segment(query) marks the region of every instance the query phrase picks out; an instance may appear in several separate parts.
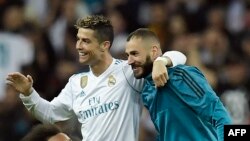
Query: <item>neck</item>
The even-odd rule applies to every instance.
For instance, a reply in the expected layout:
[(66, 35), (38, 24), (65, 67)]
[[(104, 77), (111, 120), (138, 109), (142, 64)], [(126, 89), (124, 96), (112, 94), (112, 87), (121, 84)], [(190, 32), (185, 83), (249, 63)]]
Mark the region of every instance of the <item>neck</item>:
[(95, 76), (99, 76), (104, 72), (108, 69), (107, 68), (111, 65), (113, 59), (111, 55), (109, 54), (105, 55), (104, 55), (101, 60), (94, 65), (92, 65), (90, 66), (91, 70)]

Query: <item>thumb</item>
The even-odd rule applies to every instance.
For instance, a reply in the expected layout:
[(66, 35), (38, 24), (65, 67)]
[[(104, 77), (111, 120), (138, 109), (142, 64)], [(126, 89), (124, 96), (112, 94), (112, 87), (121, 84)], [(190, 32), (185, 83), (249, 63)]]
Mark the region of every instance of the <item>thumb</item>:
[(27, 75), (28, 80), (32, 83), (33, 83), (33, 78), (29, 75)]

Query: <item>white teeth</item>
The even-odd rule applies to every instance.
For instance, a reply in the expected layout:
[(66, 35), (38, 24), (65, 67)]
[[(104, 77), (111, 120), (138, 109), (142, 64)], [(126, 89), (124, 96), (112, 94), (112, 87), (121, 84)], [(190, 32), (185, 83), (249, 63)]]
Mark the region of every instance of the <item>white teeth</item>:
[(82, 56), (86, 55), (86, 53), (83, 53), (79, 52), (79, 55)]

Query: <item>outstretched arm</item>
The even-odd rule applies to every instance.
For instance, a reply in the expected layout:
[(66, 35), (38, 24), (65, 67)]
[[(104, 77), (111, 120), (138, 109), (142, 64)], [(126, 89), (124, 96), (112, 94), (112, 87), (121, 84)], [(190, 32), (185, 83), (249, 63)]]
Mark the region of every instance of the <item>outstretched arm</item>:
[(164, 53), (163, 56), (159, 57), (154, 61), (152, 73), (152, 77), (156, 86), (159, 87), (164, 86), (169, 78), (168, 73), (166, 66), (169, 67), (175, 66), (181, 64), (185, 64), (187, 59), (185, 55), (182, 53), (178, 51), (168, 51)]
[(73, 112), (71, 107), (72, 99), (70, 91), (70, 87), (68, 83), (66, 87), (65, 87), (59, 95), (59, 96), (55, 98), (50, 102), (40, 97), (38, 93), (32, 88), (33, 82), (32, 76), (28, 75), (27, 77), (22, 74), (18, 72), (14, 72), (14, 73), (9, 74), (6, 79), (7, 81), (6, 83), (14, 88), (17, 92), (21, 93), (20, 97), (23, 103), (27, 110), (39, 120), (46, 123), (48, 122), (52, 123), (69, 119), (71, 117)]

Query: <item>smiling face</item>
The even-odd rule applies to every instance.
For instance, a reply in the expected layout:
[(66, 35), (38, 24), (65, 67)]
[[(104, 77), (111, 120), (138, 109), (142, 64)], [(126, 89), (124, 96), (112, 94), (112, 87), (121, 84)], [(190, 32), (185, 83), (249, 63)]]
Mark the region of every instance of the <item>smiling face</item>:
[(110, 56), (110, 54), (109, 50), (112, 44), (114, 36), (113, 29), (113, 28), (110, 21), (106, 18), (100, 15), (93, 15), (78, 19), (75, 26), (78, 29), (77, 38), (76, 48), (79, 54), (79, 62), (85, 65), (90, 65), (91, 69), (98, 65), (105, 64), (104, 62), (108, 60)]
[(150, 49), (148, 51), (150, 44), (148, 44), (140, 38), (133, 38), (129, 41), (127, 42), (126, 47), (126, 51), (125, 51), (128, 57), (128, 64), (131, 65), (135, 78), (139, 79), (142, 78), (146, 77), (152, 70), (153, 62), (151, 58)]
[(86, 65), (93, 65), (97, 62), (102, 59), (103, 50), (100, 48), (102, 48), (102, 44), (98, 42), (97, 38), (95, 37), (94, 30), (86, 28), (79, 28), (78, 31), (77, 35), (77, 39), (76, 48), (79, 54), (79, 62)]

